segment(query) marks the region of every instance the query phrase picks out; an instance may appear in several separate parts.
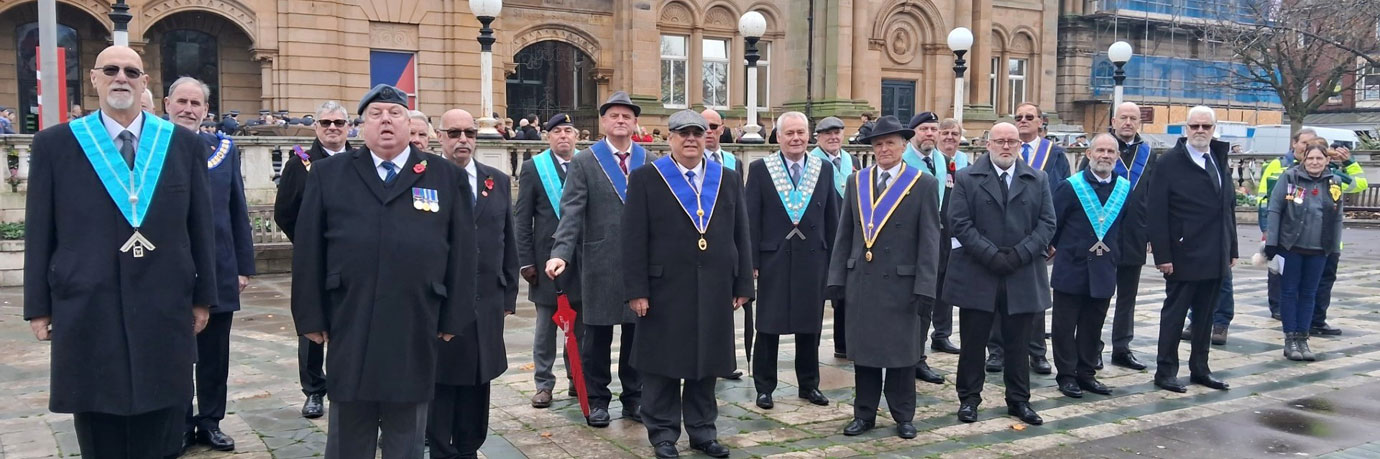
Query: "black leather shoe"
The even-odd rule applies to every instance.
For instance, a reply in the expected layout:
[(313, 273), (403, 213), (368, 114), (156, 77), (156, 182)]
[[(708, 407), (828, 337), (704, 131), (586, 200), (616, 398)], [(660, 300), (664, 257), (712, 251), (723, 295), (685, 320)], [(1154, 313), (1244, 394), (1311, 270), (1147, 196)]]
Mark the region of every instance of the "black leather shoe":
[(1310, 328), (1310, 334), (1314, 336), (1337, 336), (1342, 334), (1342, 330), (1331, 326), (1325, 323), (1320, 326)]
[(808, 401), (812, 404), (820, 406), (827, 406), (829, 402), (828, 398), (817, 389), (813, 389), (799, 394), (799, 397)]
[(197, 435), (195, 431), (190, 431), (184, 433), (181, 449), (178, 455), (173, 457), (177, 457), (184, 453), (194, 445), (197, 443)]
[(951, 354), (959, 354), (960, 348), (956, 346), (947, 338), (943, 338), (939, 339), (934, 339), (931, 345), (931, 349), (940, 352)]
[(638, 423), (642, 423), (642, 419), (638, 405), (625, 405), (622, 411), (622, 418), (630, 420)]
[(958, 411), (957, 414), (959, 421), (967, 423), (975, 422), (977, 419), (978, 402), (962, 402)]
[(665, 441), (656, 444), (654, 447), (655, 457), (658, 458), (675, 458), (680, 457), (674, 442)]
[(601, 428), (607, 427), (610, 423), (610, 416), (606, 408), (592, 408), (589, 415), (587, 417), (587, 424), (592, 427)]
[(1186, 326), (1180, 335), (1180, 341), (1190, 341), (1192, 337), (1191, 330), (1190, 326)]
[(1001, 355), (989, 354), (986, 360), (985, 366), (985, 370), (990, 373), (1002, 372), (1004, 365), (1004, 361)]
[(1052, 373), (1052, 369), (1048, 360), (1042, 356), (1032, 357), (1030, 363), (1031, 368), (1035, 373), (1043, 375), (1048, 375)]
[(1174, 378), (1169, 380), (1155, 380), (1154, 385), (1158, 388), (1174, 392), (1181, 393), (1187, 392), (1187, 387)]
[(212, 450), (219, 451), (233, 451), (235, 448), (234, 440), (218, 428), (202, 429), (198, 432), (197, 437), (198, 441), (203, 444), (209, 445)]
[(1271, 318), (1277, 321), (1282, 321), (1282, 319), (1278, 311), (1272, 311), (1271, 314)]
[(1078, 383), (1075, 380), (1069, 379), (1058, 382), (1058, 390), (1064, 395), (1073, 398), (1083, 398), (1083, 392)]
[(918, 432), (912, 422), (899, 422), (896, 427), (897, 435), (903, 439), (912, 439), (916, 437)]
[(740, 380), (743, 374), (742, 371), (736, 370), (734, 372), (724, 377), (723, 379), (734, 380)]
[(1132, 352), (1128, 351), (1126, 352), (1113, 353), (1111, 361), (1112, 364), (1118, 366), (1134, 370), (1143, 370), (1147, 368), (1147, 366), (1138, 360)]
[(1101, 353), (1099, 352), (1096, 359), (1094, 366), (1095, 370), (1100, 370), (1104, 369), (1104, 363), (1103, 358)]
[(568, 390), (567, 395), (570, 397), (578, 397), (578, 393), (576, 389), (573, 384), (572, 384), (570, 388)]
[(875, 427), (875, 421), (865, 421), (855, 418), (846, 426), (843, 432), (845, 436), (855, 436), (860, 435), (870, 430)]
[(1026, 424), (1035, 425), (1043, 425), (1043, 419), (1036, 413), (1028, 402), (1017, 402), (1013, 404), (1008, 404), (1008, 414), (1016, 417)]
[(691, 445), (692, 449), (698, 450), (704, 452), (706, 455), (717, 458), (726, 458), (730, 456), (730, 449), (721, 444), (716, 440), (710, 440), (712, 441), (697, 445)]
[(944, 378), (940, 375), (936, 373), (929, 367), (927, 363), (922, 361), (915, 368), (915, 377), (918, 379), (928, 383), (937, 384), (944, 384)]
[(847, 357), (846, 352), (836, 351), (833, 354), (834, 358), (839, 359), (847, 359)]
[(1077, 385), (1085, 391), (1101, 395), (1111, 395), (1112, 391), (1109, 387), (1099, 381), (1094, 377), (1081, 377), (1077, 379)]
[(1200, 385), (1217, 390), (1230, 390), (1230, 385), (1224, 381), (1214, 377), (1210, 374), (1206, 375), (1193, 375), (1189, 378), (1191, 383)]
[(323, 394), (309, 394), (301, 410), (301, 413), (303, 417), (310, 419), (320, 418), (324, 413)]
[(756, 399), (756, 406), (762, 409), (770, 409), (774, 408), (774, 402), (771, 394), (759, 393)]

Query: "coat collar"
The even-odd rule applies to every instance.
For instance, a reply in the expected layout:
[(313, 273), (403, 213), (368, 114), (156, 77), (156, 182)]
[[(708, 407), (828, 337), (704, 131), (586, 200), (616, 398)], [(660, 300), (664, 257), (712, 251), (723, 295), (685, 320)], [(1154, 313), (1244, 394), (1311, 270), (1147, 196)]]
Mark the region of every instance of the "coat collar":
[[(999, 178), (994, 165), (991, 160), (990, 153), (985, 153), (976, 160), (973, 165), (966, 169), (972, 175), (982, 176), (982, 186), (991, 196), (995, 200), (1001, 203), (1001, 193), (998, 182)], [(1035, 179), (1034, 169), (1019, 159), (1015, 163), (1014, 177), (1008, 190), (1008, 202), (1015, 199), (1029, 186), (1029, 182)]]
[(425, 154), (414, 149), (410, 153), (406, 165), (399, 171), (394, 183), (386, 188), (378, 176), (371, 152), (367, 146), (362, 146), (345, 154), (351, 155), (351, 160), (360, 178), (373, 193), (380, 203), (386, 205), (405, 192), (410, 190), (421, 175), (413, 171), (416, 164), (425, 159)]

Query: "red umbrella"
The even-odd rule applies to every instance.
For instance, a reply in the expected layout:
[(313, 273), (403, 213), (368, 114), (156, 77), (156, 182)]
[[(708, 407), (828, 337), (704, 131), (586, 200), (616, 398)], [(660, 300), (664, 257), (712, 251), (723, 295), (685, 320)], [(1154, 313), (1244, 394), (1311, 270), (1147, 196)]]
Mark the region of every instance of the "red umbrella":
[(563, 291), (558, 289), (557, 303), (558, 309), (552, 317), (553, 322), (564, 331), (566, 338), (565, 349), (579, 402), (584, 416), (588, 417), (590, 413), (589, 401), (584, 379), (580, 357), (578, 340), (575, 334), (575, 325), (577, 318), (577, 314), (571, 307), (568, 297)]

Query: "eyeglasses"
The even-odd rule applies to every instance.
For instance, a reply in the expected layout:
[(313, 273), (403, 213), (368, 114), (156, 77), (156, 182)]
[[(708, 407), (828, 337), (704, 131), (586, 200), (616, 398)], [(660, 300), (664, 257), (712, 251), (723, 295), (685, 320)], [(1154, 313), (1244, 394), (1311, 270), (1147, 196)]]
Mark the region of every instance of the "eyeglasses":
[(335, 127), (343, 127), (347, 125), (348, 121), (344, 119), (328, 120), (330, 119), (320, 119), (315, 122), (322, 127), (330, 127), (333, 123)]
[(1039, 117), (1036, 115), (1032, 115), (1029, 114), (1025, 115), (1014, 115), (1014, 121), (1033, 121)]
[(989, 143), (1004, 147), (1007, 146), (1014, 146), (1023, 143), (1018, 139), (993, 139), (989, 141)]
[(463, 135), (469, 138), (476, 138), (478, 133), (477, 129), (452, 129), (444, 131), (449, 138), (454, 139), (459, 139)]
[[(116, 76), (122, 69), (120, 66), (112, 65), (107, 65), (99, 68), (105, 76), (112, 77)], [(134, 67), (123, 67), (123, 71), (126, 77), (130, 79), (134, 79), (138, 78), (144, 74), (142, 70)]]
[(1212, 130), (1214, 126), (1213, 124), (1190, 124), (1186, 126), (1191, 130)]
[(721, 126), (720, 124), (709, 124), (708, 127), (708, 129), (712, 131), (715, 130), (719, 129)]

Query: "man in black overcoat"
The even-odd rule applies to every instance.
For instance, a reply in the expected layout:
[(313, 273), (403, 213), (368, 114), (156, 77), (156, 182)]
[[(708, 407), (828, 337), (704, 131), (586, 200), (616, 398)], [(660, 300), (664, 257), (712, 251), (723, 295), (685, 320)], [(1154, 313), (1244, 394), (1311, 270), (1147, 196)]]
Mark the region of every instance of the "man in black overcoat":
[[(834, 172), (834, 188), (838, 197), (842, 200), (849, 177), (854, 172), (861, 169), (861, 163), (858, 157), (849, 153), (843, 149), (844, 137), (843, 133), (844, 123), (837, 117), (826, 117), (818, 122), (815, 127), (817, 145), (810, 154), (829, 162)], [(834, 320), (833, 329), (834, 358), (846, 359), (846, 301), (841, 298), (831, 298), (830, 301)], [(840, 201), (839, 210), (845, 214), (848, 210), (848, 203)]]
[(752, 258), (759, 291), (755, 323), (757, 336), (754, 348), (753, 377), (757, 394), (756, 405), (766, 410), (774, 406), (772, 395), (777, 385), (777, 365), (780, 334), (794, 334), (796, 341), (795, 367), (799, 396), (817, 405), (828, 405), (828, 400), (819, 390), (818, 348), (823, 316), (824, 290), (830, 254), (838, 224), (840, 199), (834, 189), (833, 166), (824, 159), (808, 154), (809, 120), (800, 112), (787, 112), (779, 117), (781, 151), (750, 164), (746, 192), (746, 199), (753, 245)]
[[(518, 293), (518, 268), (509, 176), (495, 168), (476, 162), (473, 157), (476, 138), (468, 135), (454, 137), (443, 135), (442, 143), (446, 157), (465, 171), (461, 185), (475, 198), (474, 211), (479, 276), (475, 279), (475, 320), (452, 341), (438, 341), (437, 380), (435, 398), (431, 401), (427, 430), (431, 458), (474, 458), (487, 436), (490, 395), (490, 381), (502, 374), (507, 366), (503, 336), (504, 318), (516, 312), (516, 300)], [(474, 118), (466, 110), (454, 109), (444, 113), (441, 121), (442, 131), (476, 132)]]
[(1216, 120), (1214, 110), (1203, 105), (1190, 109), (1186, 124), (1188, 136), (1179, 140), (1175, 147), (1156, 159), (1155, 172), (1149, 179), (1147, 211), (1148, 234), (1157, 269), (1165, 275), (1167, 294), (1161, 314), (1157, 367), (1154, 381), (1157, 387), (1174, 392), (1186, 392), (1186, 388), (1177, 378), (1179, 336), (1192, 305), (1190, 369), (1190, 382), (1219, 390), (1228, 390), (1229, 384), (1213, 376), (1208, 364), (1212, 316), (1219, 299), (1221, 283), (1234, 264), (1238, 253), (1234, 210), (1235, 196), (1226, 167), (1229, 143), (1213, 140)]
[[(317, 110), (314, 128), (316, 137), (309, 149), (294, 146), (284, 159), (274, 206), (274, 221), (290, 240), (294, 240), (297, 218), (300, 210), (308, 172), (314, 162), (348, 151), (347, 133), (348, 111), (339, 103), (332, 100), (323, 103)], [(299, 380), (306, 399), (300, 413), (307, 418), (320, 418), (324, 413), (324, 399), (327, 389), (324, 367), (324, 346), (299, 336), (298, 349)]]
[(297, 333), (329, 346), (326, 364), (332, 405), (325, 456), (335, 458), (372, 458), (381, 442), (385, 458), (421, 458), (428, 403), (433, 397), (437, 373), (437, 337), (449, 342), (475, 322), (477, 261), (473, 202), (460, 169), (442, 157), (409, 148), (407, 97), (400, 89), (378, 84), (360, 102), (362, 148), (316, 162), (308, 178), (298, 222), (293, 264), (292, 311)]
[(98, 113), (41, 130), (34, 138), (25, 221), (24, 316), (38, 340), (52, 340), (49, 409), (57, 413), (72, 413), (79, 447), (84, 458), (114, 454), (135, 458), (159, 458), (165, 454), (171, 432), (180, 432), (180, 421), (193, 394), (192, 373), (197, 344), (194, 335), (205, 327), (212, 306), (217, 302), (214, 231), (206, 165), (207, 145), (194, 133), (141, 110), (138, 99), (148, 83), (139, 54), (128, 47), (111, 46), (101, 52), (89, 77), (101, 100)]
[(854, 174), (848, 181), (844, 199), (848, 210), (841, 220), (831, 255), (827, 284), (831, 298), (847, 297), (847, 353), (855, 365), (856, 396), (853, 419), (842, 432), (851, 437), (873, 429), (881, 396), (884, 392), (899, 437), (909, 439), (917, 435), (913, 420), (916, 401), (914, 367), (923, 351), (922, 319), (930, 315), (935, 296), (940, 246), (939, 202), (937, 180), (902, 161), (906, 142), (915, 132), (901, 124), (893, 115), (880, 118), (866, 140), (872, 144), (877, 163)]
[(1120, 254), (1116, 268), (1116, 297), (1111, 336), (1112, 346), (1111, 364), (1134, 370), (1142, 370), (1147, 367), (1131, 351), (1130, 344), (1134, 336), (1134, 311), (1142, 269), (1146, 262), (1148, 243), (1145, 214), (1147, 203), (1148, 178), (1152, 173), (1157, 156), (1139, 134), (1141, 126), (1140, 107), (1132, 102), (1125, 102), (1117, 109), (1111, 130), (1118, 144), (1119, 163), (1114, 170), (1118, 175), (1129, 180), (1132, 190), (1126, 206), (1124, 220), (1119, 231)]
[(729, 449), (717, 442), (715, 387), (717, 377), (731, 373), (736, 367), (733, 312), (754, 296), (747, 211), (738, 174), (717, 162), (704, 160), (703, 140), (707, 126), (701, 115), (684, 109), (669, 117), (671, 154), (633, 172), (629, 178), (628, 199), (621, 223), (626, 240), (621, 268), (630, 309), (636, 314), (638, 331), (631, 349), (631, 362), (641, 376), (644, 396), (640, 413), (657, 457), (676, 457), (682, 418), (692, 447), (713, 457), (729, 457)]
[[(984, 380), (983, 345), (995, 333), (1002, 335), (1006, 352), (1019, 354), (1027, 345), (1036, 314), (1050, 308), (1051, 296), (1045, 256), (1056, 225), (1056, 218), (1045, 174), (1020, 161), (1019, 150), (1021, 142), (1014, 125), (1000, 122), (991, 128), (988, 153), (957, 173), (948, 208), (948, 228), (962, 246), (950, 252), (942, 297), (960, 309), (960, 353), (957, 378), (957, 393), (961, 403), (957, 418), (964, 422), (976, 422)], [(1027, 423), (1039, 425), (1043, 422), (1029, 404), (1029, 360), (1021, 358), (1004, 359), (1004, 378), (1008, 413)]]

